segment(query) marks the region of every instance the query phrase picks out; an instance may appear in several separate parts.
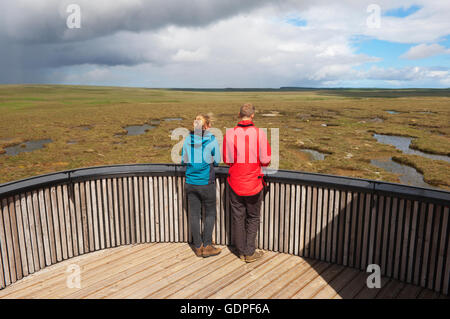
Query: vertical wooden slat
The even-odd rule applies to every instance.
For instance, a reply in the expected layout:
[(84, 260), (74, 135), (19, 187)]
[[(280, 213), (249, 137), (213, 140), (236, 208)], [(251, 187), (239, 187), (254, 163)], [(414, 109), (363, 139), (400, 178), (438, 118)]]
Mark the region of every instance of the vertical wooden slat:
[(376, 195), (372, 195), (371, 197), (370, 210), (369, 233), (368, 246), (367, 265), (376, 263), (375, 262), (375, 255), (376, 237), (377, 215), (378, 200), (378, 196)]
[(340, 191), (339, 213), (338, 222), (339, 223), (338, 230), (338, 244), (337, 259), (337, 263), (342, 264), (344, 264), (344, 252), (345, 246), (349, 243), (345, 241), (346, 237), (345, 233), (348, 226), (346, 226), (346, 212), (347, 204), (346, 206), (347, 193), (344, 191)]
[(96, 202), (98, 221), (99, 234), (100, 244), (100, 249), (104, 249), (106, 247), (105, 242), (105, 217), (103, 207), (103, 198), (102, 193), (101, 180), (99, 179), (94, 182), (95, 184)]
[(165, 175), (163, 178), (163, 187), (164, 195), (163, 204), (164, 228), (164, 234), (165, 234), (164, 238), (165, 242), (170, 242), (169, 221), (169, 200), (168, 191), (169, 193), (168, 186), (168, 179)]
[(415, 249), (414, 265), (414, 269), (412, 282), (417, 286), (420, 282), (420, 277), (422, 268), (423, 256), (423, 250), (425, 234), (425, 228), (427, 220), (428, 220), (427, 215), (427, 206), (425, 202), (420, 203), (420, 210), (418, 219), (418, 223), (417, 241)]
[(274, 250), (274, 242), (273, 244), (274, 239), (275, 229), (274, 230), (275, 218), (275, 196), (276, 198), (275, 191), (275, 183), (271, 183), (269, 184), (270, 190), (270, 203), (269, 210), (270, 208), (269, 215), (269, 219), (267, 235), (268, 235), (268, 249), (270, 250)]
[(134, 228), (132, 224), (132, 227), (133, 232), (135, 235), (135, 239), (132, 243), (140, 243), (141, 232), (140, 225), (140, 215), (139, 210), (140, 212), (139, 199), (139, 191), (138, 176), (137, 178), (136, 176), (131, 179), (130, 179), (132, 186), (132, 190), (130, 190), (130, 194), (133, 193), (130, 200), (133, 204), (132, 217), (133, 215), (132, 221), (134, 218)]
[(42, 234), (41, 215), (39, 208), (38, 194), (36, 190), (30, 193), (31, 211), (35, 230), (36, 238), (36, 244), (38, 251), (39, 265), (39, 269), (45, 268), (45, 262), (44, 243), (44, 239)]
[(62, 186), (63, 206), (63, 212), (64, 220), (63, 225), (65, 226), (65, 230), (67, 243), (66, 242), (68, 255), (67, 258), (69, 258), (73, 257), (73, 242), (71, 226), (70, 208), (69, 205), (69, 196), (67, 188), (67, 184)]
[(396, 233), (395, 242), (395, 255), (393, 258), (393, 272), (392, 277), (400, 280), (400, 273), (402, 261), (403, 241), (404, 236), (404, 232), (405, 206), (405, 199), (399, 199), (398, 210), (398, 217)]
[(10, 216), (12, 235), (13, 244), (14, 248), (14, 254), (17, 280), (23, 279), (23, 273), (20, 246), (21, 239), (19, 234), (20, 230), (18, 229), (19, 225), (18, 224), (17, 215), (15, 209), (15, 204), (14, 199), (15, 198), (11, 197), (5, 201), (8, 206), (8, 209)]
[(111, 237), (112, 235), (110, 226), (111, 216), (108, 198), (107, 181), (105, 178), (100, 181), (101, 185), (103, 210), (104, 223), (105, 241), (105, 247), (110, 249), (111, 245)]
[(122, 244), (123, 242), (123, 235), (121, 238), (121, 226), (120, 222), (121, 216), (119, 209), (119, 204), (118, 183), (118, 179), (117, 178), (113, 178), (112, 183), (113, 198), (114, 210), (114, 225), (115, 241), (117, 246)]
[(216, 220), (213, 239), (214, 237), (217, 244), (221, 244), (221, 227), (220, 227), (222, 220), (221, 221), (220, 206), (221, 199), (220, 196), (220, 182), (219, 178), (216, 178), (215, 181), (216, 201)]
[(358, 193), (356, 192), (352, 192), (351, 195), (351, 221), (349, 241), (350, 241), (349, 246), (348, 259), (348, 265), (351, 267), (355, 267), (356, 251), (357, 232), (358, 220)]
[(120, 177), (117, 181), (118, 186), (119, 206), (119, 210), (120, 232), (120, 239), (121, 237), (120, 244), (123, 245), (129, 243), (128, 235), (126, 234), (130, 234), (125, 230), (127, 226), (125, 221), (126, 219), (125, 214), (126, 216), (125, 204), (126, 200), (125, 196), (124, 183), (124, 179)]
[(365, 197), (364, 202), (364, 222), (363, 237), (363, 241), (361, 247), (361, 268), (359, 269), (365, 270), (367, 265), (368, 265), (368, 253), (370, 245), (370, 236), (372, 208), (371, 209), (372, 201), (372, 195), (368, 193)]
[(339, 227), (340, 199), (341, 195), (340, 191), (336, 190), (334, 192), (334, 196), (333, 225), (333, 229), (332, 244), (333, 242), (332, 251), (332, 262), (336, 263), (337, 261), (338, 263), (338, 245), (339, 231)]
[(288, 223), (286, 223), (286, 217), (288, 217), (289, 211), (288, 185), (284, 183), (280, 183), (280, 199), (279, 227), (279, 247), (278, 251), (281, 252), (285, 253), (286, 251), (284, 249), (286, 240), (285, 239), (286, 236), (288, 231)]
[[(184, 233), (183, 228), (184, 224), (183, 203), (183, 188), (182, 177), (178, 177), (177, 180), (178, 200), (178, 225), (179, 241), (182, 242), (184, 241)], [(220, 214), (220, 207), (217, 213)], [(220, 239), (219, 243), (222, 244), (222, 242)], [(219, 179), (219, 183), (220, 185), (220, 181)], [(220, 193), (220, 188), (219, 191)]]
[(32, 193), (27, 191), (26, 196), (26, 207), (30, 232), (32, 251), (35, 271), (37, 271), (41, 269), (40, 260), (40, 250), (38, 244), (38, 239), (36, 225), (34, 215)]
[(106, 180), (106, 191), (108, 204), (107, 207), (109, 223), (109, 239), (110, 247), (116, 247), (116, 240), (115, 221), (115, 217), (114, 196), (112, 187), (113, 181), (113, 180), (109, 178), (109, 179)]
[(443, 284), (444, 278), (450, 267), (450, 263), (448, 262), (449, 252), (449, 245), (448, 241), (450, 240), (449, 231), (450, 218), (449, 213), (449, 207), (447, 206), (443, 208), (443, 212), (442, 223), (440, 229), (440, 236), (439, 253), (437, 262), (435, 283), (434, 290), (437, 291), (444, 291), (444, 293), (448, 293), (443, 289), (445, 284)]
[(99, 232), (100, 228), (99, 225), (98, 208), (98, 204), (96, 188), (96, 181), (90, 181), (90, 190), (91, 200), (92, 218), (93, 216), (92, 224), (94, 236), (95, 251), (100, 249), (100, 236)]
[(363, 269), (362, 266), (362, 249), (363, 245), (364, 225), (365, 205), (365, 201), (366, 193), (358, 193), (358, 203), (357, 214), (356, 218), (355, 223), (357, 223), (357, 228), (355, 252), (355, 263), (354, 267), (359, 269)]
[(317, 238), (316, 230), (317, 214), (317, 200), (318, 202), (317, 193), (317, 187), (312, 187), (312, 194), (311, 201), (310, 205), (307, 205), (311, 208), (310, 215), (310, 232), (309, 239), (310, 237), (309, 244), (309, 257), (314, 258), (316, 258), (315, 254), (315, 250)]
[(89, 215), (90, 209), (88, 206), (88, 191), (86, 183), (82, 182), (80, 185), (81, 212), (82, 225), (83, 233), (84, 253), (88, 253), (89, 251), (93, 250), (93, 235), (91, 238), (91, 233), (89, 227), (90, 226), (89, 219)]
[(159, 207), (159, 219), (160, 239), (162, 242), (166, 241), (165, 224), (165, 219), (164, 221), (165, 216), (165, 212), (164, 207), (165, 203), (164, 202), (164, 188), (163, 177), (158, 176), (158, 187)]
[(62, 257), (63, 259), (67, 259), (68, 252), (67, 249), (66, 225), (66, 223), (64, 219), (64, 208), (63, 203), (62, 186), (57, 186), (56, 189), (56, 210), (57, 214), (56, 218), (58, 218), (61, 243)]
[(278, 251), (279, 241), (280, 235), (279, 237), (280, 219), (280, 183), (274, 183), (274, 187), (275, 191), (274, 196), (274, 208), (273, 215), (274, 213), (273, 219), (274, 223), (273, 232), (274, 232), (272, 242), (273, 240), (273, 249), (274, 251)]
[(320, 254), (322, 238), (321, 228), (322, 224), (322, 216), (323, 194), (323, 189), (318, 187), (317, 192), (317, 208), (315, 209), (316, 213), (315, 212), (316, 218), (316, 225), (314, 233), (315, 233), (315, 250), (314, 254), (315, 258), (320, 259)]
[(7, 213), (6, 206), (2, 207), (0, 204), (0, 255), (1, 259), (0, 268), (1, 284), (3, 287), (11, 284), (12, 281), (11, 276), (12, 270), (9, 262), (10, 258), (8, 255), (9, 251), (8, 248), (5, 228), (4, 221), (4, 217)]
[(225, 194), (225, 202), (226, 200), (225, 209), (225, 221), (226, 227), (229, 231), (226, 232), (226, 239), (225, 244), (227, 245), (231, 244), (233, 234), (232, 231), (231, 209), (230, 206), (230, 194), (231, 190), (229, 185), (230, 184), (226, 183)]
[[(182, 188), (182, 192), (183, 196), (182, 195), (183, 201), (183, 225), (184, 241), (187, 242), (191, 239), (189, 238), (188, 225), (188, 213), (187, 200), (186, 193), (184, 188)], [(185, 177), (183, 177), (182, 180), (182, 185), (184, 185), (186, 181)], [(227, 237), (225, 237), (225, 245), (226, 243)], [(226, 227), (225, 224), (224, 227)], [(224, 213), (225, 215), (225, 210)]]
[(78, 251), (80, 255), (85, 253), (84, 247), (85, 245), (84, 241), (83, 222), (83, 215), (81, 205), (82, 207), (82, 201), (80, 193), (80, 184), (78, 183), (74, 183), (73, 188), (74, 193), (73, 198), (75, 206), (76, 227), (77, 231)]
[(128, 189), (129, 191), (128, 182), (128, 178), (124, 177), (123, 179), (122, 177), (123, 198), (124, 206), (123, 210), (124, 222), (125, 244), (130, 244), (132, 243), (131, 236), (132, 231), (131, 230), (130, 223), (130, 219), (129, 198), (129, 194)]
[(149, 177), (149, 194), (150, 214), (150, 218), (149, 216), (150, 222), (150, 241), (155, 243), (156, 239), (157, 228), (156, 221), (156, 216), (155, 211), (156, 207), (154, 193), (154, 189), (156, 186), (154, 183), (154, 177)]
[(285, 187), (283, 183), (277, 183), (276, 187), (276, 191), (275, 198), (276, 196), (275, 205), (275, 226), (274, 247), (275, 251), (279, 251), (282, 252), (283, 242), (283, 232), (284, 210), (284, 205)]
[(57, 261), (59, 261), (63, 260), (62, 244), (61, 235), (61, 229), (59, 220), (58, 203), (57, 188), (55, 187), (51, 187), (50, 192), (50, 198), (51, 202), (52, 214), (54, 228), (54, 232), (56, 251), (56, 257)]
[(330, 188), (329, 193), (328, 210), (327, 215), (328, 213), (327, 222), (327, 243), (326, 260), (327, 262), (331, 262), (332, 258), (332, 247), (334, 242), (333, 237), (333, 229), (335, 221), (334, 220), (334, 207), (335, 197), (334, 199), (335, 192), (332, 188), (331, 190)]
[(380, 262), (381, 271), (382, 275), (386, 275), (387, 271), (387, 262), (389, 258), (388, 254), (389, 248), (389, 236), (391, 229), (393, 226), (390, 221), (391, 216), (391, 197), (386, 196), (388, 197), (385, 197), (384, 210), (383, 233), (382, 237), (381, 254), (381, 264)]
[(160, 215), (159, 210), (160, 212), (159, 203), (159, 186), (158, 177), (153, 177), (153, 187), (155, 203), (154, 208), (155, 206), (155, 234), (156, 242), (158, 242), (162, 241), (161, 236), (161, 232), (159, 219)]
[(432, 230), (434, 226), (433, 221), (434, 215), (434, 204), (430, 203), (427, 206), (427, 216), (424, 245), (422, 270), (420, 275), (420, 279), (419, 285), (423, 287), (427, 287), (428, 268), (430, 261), (430, 255), (432, 248), (433, 243), (432, 242)]
[(14, 205), (17, 222), (18, 233), (19, 237), (19, 241), (21, 260), (22, 265), (21, 270), (22, 268), (22, 274), (25, 278), (29, 273), (29, 269), (27, 255), (26, 239), (25, 235), (24, 228), (23, 218), (21, 210), (21, 200), (19, 196), (20, 195), (15, 195), (13, 205)]
[(305, 233), (304, 252), (304, 256), (306, 257), (310, 257), (310, 251), (311, 243), (310, 239), (311, 219), (311, 208), (312, 190), (311, 186), (307, 186), (306, 189), (306, 205), (305, 226)]
[(150, 218), (149, 220), (150, 215), (149, 208), (150, 210), (149, 203), (149, 179), (147, 176), (143, 178), (144, 208), (144, 218), (145, 230), (144, 228), (145, 236), (145, 242), (148, 243), (150, 242)]
[(267, 192), (264, 204), (264, 220), (263, 241), (263, 248), (267, 250), (268, 248), (269, 250), (269, 242), (270, 218), (270, 214), (271, 210), (270, 209), (272, 194), (271, 186), (269, 185), (272, 183), (268, 183), (268, 192)]
[(301, 191), (301, 186), (299, 185), (295, 185), (295, 190), (296, 194), (295, 199), (295, 217), (294, 246), (294, 255), (301, 255), (299, 246), (301, 234), (301, 228), (302, 226), (300, 222), (301, 198), (302, 200)]
[(0, 201), (0, 215), (3, 211), (4, 232), (6, 241), (7, 259), (9, 263), (10, 278), (12, 283), (17, 282), (16, 263), (14, 252), (14, 244), (12, 230), (10, 214), (9, 209), (6, 198)]
[[(450, 222), (447, 222), (447, 227), (446, 238), (447, 236), (446, 252), (444, 256), (446, 256), (445, 260), (445, 264), (443, 266), (442, 272), (443, 278), (442, 291), (445, 295), (449, 295), (450, 277), (450, 251), (449, 253), (450, 247), (450, 237), (448, 229), (448, 224), (449, 226)], [(449, 213), (449, 207), (447, 206), (444, 211), (444, 214), (448, 215)]]
[(432, 230), (432, 239), (431, 248), (430, 259), (426, 281), (426, 288), (430, 289), (434, 289), (434, 284), (436, 276), (436, 272), (437, 262), (439, 256), (440, 242), (439, 243), (440, 238), (440, 234), (441, 228), (443, 221), (443, 214), (442, 206), (438, 205), (434, 205), (433, 214), (433, 222), (431, 232)]
[(28, 267), (29, 273), (33, 273), (35, 272), (35, 268), (32, 249), (31, 238), (29, 223), (27, 209), (26, 197), (24, 193), (20, 195), (21, 199), (21, 211), (24, 231), (25, 237), (25, 248), (27, 252)]
[(349, 265), (349, 259), (350, 255), (349, 248), (350, 250), (350, 245), (352, 218), (352, 192), (348, 191), (345, 195), (346, 196), (345, 205), (345, 209), (344, 208), (340, 209), (342, 214), (345, 210), (344, 229), (343, 256), (343, 260), (342, 264), (345, 266)]
[(413, 215), (412, 219), (410, 237), (409, 250), (407, 266), (407, 273), (406, 282), (408, 283), (412, 283), (413, 278), (414, 266), (415, 248), (417, 237), (417, 231), (419, 218), (418, 213), (419, 215), (419, 205), (418, 201), (414, 201)]
[(57, 262), (56, 252), (55, 231), (53, 218), (52, 205), (50, 195), (50, 188), (45, 188), (44, 191), (44, 196), (46, 208), (46, 214), (47, 224), (49, 235), (50, 254), (51, 258), (51, 264), (53, 264)]
[(49, 234), (48, 227), (47, 214), (44, 197), (44, 191), (42, 188), (38, 193), (38, 198), (40, 217), (42, 233), (44, 250), (45, 262), (45, 263), (44, 267), (52, 264), (51, 257)]
[(78, 256), (79, 254), (78, 245), (77, 224), (75, 208), (74, 197), (74, 188), (73, 184), (69, 184), (67, 187), (68, 203), (70, 204), (68, 205), (69, 209), (68, 212), (70, 216), (68, 223), (70, 222), (71, 227), (71, 243), (73, 252), (73, 256)]
[(320, 231), (321, 235), (321, 243), (320, 258), (322, 261), (326, 261), (327, 246), (328, 224), (328, 199), (329, 189), (324, 187), (323, 192), (322, 212), (321, 223), (321, 227)]
[(172, 178), (171, 176), (167, 178), (168, 202), (168, 216), (169, 236), (169, 240), (170, 242), (174, 242), (174, 237), (175, 239), (174, 232), (174, 220), (173, 199), (173, 176)]
[(402, 282), (406, 280), (406, 274), (408, 258), (408, 251), (409, 237), (411, 227), (410, 226), (412, 218), (412, 204), (410, 200), (406, 200), (406, 206), (404, 218), (403, 231), (402, 241), (403, 245), (402, 250), (402, 256), (400, 270), (399, 278)]
[(292, 185), (289, 185), (290, 198), (290, 202), (289, 207), (290, 207), (289, 218), (289, 230), (287, 230), (288, 234), (288, 246), (286, 251), (290, 254), (294, 254), (294, 247), (295, 239), (294, 235), (295, 219), (296, 199), (296, 187), (294, 184), (290, 184)]
[(386, 274), (389, 278), (393, 276), (393, 271), (394, 263), (396, 263), (395, 255), (396, 251), (395, 252), (396, 237), (397, 221), (399, 216), (399, 212), (397, 211), (398, 203), (398, 198), (394, 197), (392, 200), (391, 216), (390, 223), (389, 246), (387, 252), (387, 256), (386, 260), (387, 264), (386, 267), (387, 271)]

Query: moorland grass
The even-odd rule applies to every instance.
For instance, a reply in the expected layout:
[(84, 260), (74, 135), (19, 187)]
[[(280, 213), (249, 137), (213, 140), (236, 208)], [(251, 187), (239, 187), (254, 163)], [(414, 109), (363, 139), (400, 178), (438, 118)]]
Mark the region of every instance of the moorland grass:
[[(280, 168), (398, 182), (398, 176), (370, 164), (370, 160), (393, 157), (397, 161), (414, 167), (423, 174), (426, 182), (445, 189), (450, 189), (450, 163), (437, 161), (414, 155), (405, 155), (392, 146), (379, 143), (373, 137), (374, 133), (414, 137), (411, 147), (425, 152), (450, 155), (450, 96), (446, 90), (332, 90), (212, 91), (188, 90), (184, 91), (155, 89), (87, 86), (43, 85), (2, 85), (0, 89), (0, 154), (6, 147), (30, 140), (52, 139), (53, 143), (46, 145), (43, 149), (14, 156), (0, 155), (0, 183), (51, 172), (90, 166), (126, 163), (150, 163), (171, 162), (170, 150), (178, 141), (170, 140), (170, 131), (178, 127), (191, 128), (193, 117), (199, 113), (212, 113), (215, 127), (223, 130), (235, 126), (240, 105), (251, 101), (257, 108), (255, 122), (258, 127), (279, 128), (280, 144)], [(150, 124), (155, 120), (179, 117), (184, 120), (178, 121), (163, 121), (143, 135), (133, 136), (124, 136), (124, 126)], [(301, 148), (314, 149), (328, 154), (324, 161), (310, 161), (307, 154), (300, 152)], [(275, 116), (261, 116), (274, 111), (280, 112)], [(397, 110), (399, 114), (388, 114), (386, 110)]]

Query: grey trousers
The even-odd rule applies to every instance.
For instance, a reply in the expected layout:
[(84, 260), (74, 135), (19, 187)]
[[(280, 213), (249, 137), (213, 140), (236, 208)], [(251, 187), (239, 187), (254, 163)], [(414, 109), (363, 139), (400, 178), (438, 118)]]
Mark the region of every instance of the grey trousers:
[(260, 218), (260, 209), (263, 196), (263, 190), (252, 196), (239, 196), (230, 188), (230, 201), (232, 220), (232, 232), (235, 246), (239, 254), (250, 256), (255, 252), (257, 232), (259, 228)]
[[(212, 233), (216, 218), (216, 189), (215, 184), (201, 185), (194, 185), (185, 183), (185, 190), (187, 195), (189, 206), (189, 223), (193, 241), (193, 245), (198, 249), (203, 244), (204, 247), (212, 244)], [(202, 203), (205, 207), (205, 217), (203, 230), (203, 234), (201, 234)]]

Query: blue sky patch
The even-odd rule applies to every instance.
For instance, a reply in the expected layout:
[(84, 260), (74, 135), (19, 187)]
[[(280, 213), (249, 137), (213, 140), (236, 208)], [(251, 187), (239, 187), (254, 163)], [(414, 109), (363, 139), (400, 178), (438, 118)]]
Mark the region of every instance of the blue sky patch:
[(413, 14), (421, 9), (422, 7), (417, 5), (413, 5), (407, 8), (405, 7), (403, 7), (387, 10), (383, 15), (386, 16), (390, 16), (403, 18)]
[(306, 20), (301, 19), (297, 17), (291, 17), (286, 20), (287, 23), (296, 26), (306, 26), (307, 24)]

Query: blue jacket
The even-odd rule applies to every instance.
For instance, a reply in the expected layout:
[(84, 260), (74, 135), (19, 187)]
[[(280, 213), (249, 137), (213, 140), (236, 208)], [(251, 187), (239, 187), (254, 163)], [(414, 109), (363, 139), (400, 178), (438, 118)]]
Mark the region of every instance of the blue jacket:
[(182, 150), (182, 164), (187, 166), (186, 169), (186, 183), (194, 185), (207, 185), (215, 182), (214, 166), (218, 166), (220, 159), (220, 151), (218, 143), (214, 135), (207, 131), (202, 131), (202, 136), (193, 133), (192, 131), (186, 138)]

